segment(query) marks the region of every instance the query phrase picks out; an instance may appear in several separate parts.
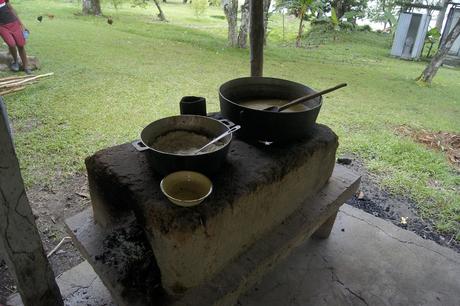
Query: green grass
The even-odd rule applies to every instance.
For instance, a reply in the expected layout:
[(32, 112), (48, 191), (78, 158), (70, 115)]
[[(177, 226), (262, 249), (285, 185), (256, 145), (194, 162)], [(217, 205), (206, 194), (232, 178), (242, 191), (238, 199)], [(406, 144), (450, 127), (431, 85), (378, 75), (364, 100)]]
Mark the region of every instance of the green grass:
[[(210, 8), (204, 17), (196, 18), (190, 7), (179, 3), (162, 4), (169, 23), (161, 23), (152, 19), (156, 11), (152, 6), (146, 9), (124, 6), (118, 10), (105, 6), (103, 12), (114, 17), (114, 26), (109, 26), (104, 18), (75, 16), (79, 9), (79, 2), (17, 0), (14, 5), (31, 32), (27, 52), (39, 57), (43, 67), (42, 72), (55, 71), (55, 76), (14, 95), (7, 96), (6, 102), (16, 130), (15, 141), (27, 185), (50, 183), (84, 169), (83, 158), (102, 148), (136, 139), (143, 127), (151, 121), (178, 113), (178, 102), (183, 95), (198, 95), (207, 97), (209, 111), (218, 111), (218, 88), (224, 81), (249, 74), (249, 51), (226, 47), (226, 25), (221, 9)], [(431, 218), (439, 229), (460, 239), (460, 177), (447, 162), (443, 154), (428, 149), (394, 133), (394, 128), (402, 124), (434, 131), (460, 132), (460, 71), (453, 69), (440, 69), (432, 87), (419, 87), (414, 81), (424, 68), (425, 63), (404, 61), (388, 57), (392, 37), (375, 33), (340, 33), (336, 41), (327, 36), (306, 35), (303, 49), (293, 48), (298, 22), (292, 18), (286, 18), (286, 34), (282, 41), (282, 17), (273, 14), (270, 20), (270, 33), (265, 55), (265, 75), (290, 79), (321, 89), (346, 81), (350, 87), (327, 96), (318, 120), (332, 127), (340, 137), (340, 153), (352, 152), (360, 156), (370, 170), (378, 175), (382, 185), (397, 194), (408, 195), (416, 201), (423, 216)], [(34, 18), (43, 13), (53, 13), (56, 18), (38, 23)]]

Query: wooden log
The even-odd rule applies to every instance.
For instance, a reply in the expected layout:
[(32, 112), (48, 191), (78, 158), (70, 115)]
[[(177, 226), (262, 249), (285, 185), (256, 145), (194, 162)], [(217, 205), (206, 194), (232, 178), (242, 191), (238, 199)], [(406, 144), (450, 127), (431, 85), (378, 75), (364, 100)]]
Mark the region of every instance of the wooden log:
[(263, 4), (263, 0), (251, 0), (250, 3), (250, 56), (251, 72), (251, 76), (263, 76), (263, 56), (264, 34), (264, 23)]
[(0, 109), (0, 238), (0, 251), (15, 279), (24, 305), (45, 306), (62, 306), (63, 302), (55, 278), (45, 254), (25, 190), (18, 162), (10, 133), (6, 113), (3, 106)]

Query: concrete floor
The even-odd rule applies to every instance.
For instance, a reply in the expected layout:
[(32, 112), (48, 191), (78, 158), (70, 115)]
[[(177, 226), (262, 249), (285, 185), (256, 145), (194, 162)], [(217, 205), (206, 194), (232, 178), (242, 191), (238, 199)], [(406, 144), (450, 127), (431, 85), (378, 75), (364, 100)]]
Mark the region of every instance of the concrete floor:
[(330, 238), (322, 241), (309, 240), (293, 252), (286, 260), (265, 276), (261, 283), (240, 299), (240, 305), (248, 306), (257, 305), (271, 306), (278, 305), (389, 305), (460, 305), (460, 255), (452, 250), (442, 247), (431, 241), (425, 240), (413, 233), (397, 227), (393, 224), (345, 204), (339, 213)]
[[(326, 240), (308, 240), (272, 271), (263, 278), (260, 283), (239, 299), (239, 305), (245, 306), (262, 305), (266, 306), (309, 305), (430, 305), (460, 305), (460, 254), (419, 237), (415, 234), (397, 227), (390, 223), (345, 204), (339, 213), (331, 237)], [(67, 306), (113, 306), (107, 291), (88, 264), (84, 262), (61, 276), (58, 280)], [(10, 301), (10, 305), (20, 305), (17, 298)]]

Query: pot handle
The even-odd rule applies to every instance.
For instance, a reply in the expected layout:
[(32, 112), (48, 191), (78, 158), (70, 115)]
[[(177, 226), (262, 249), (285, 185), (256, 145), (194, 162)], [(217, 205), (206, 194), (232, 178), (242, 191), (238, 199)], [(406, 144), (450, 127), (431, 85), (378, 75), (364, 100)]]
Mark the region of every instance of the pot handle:
[(136, 140), (131, 143), (134, 147), (136, 150), (140, 152), (145, 151), (149, 149), (149, 147), (144, 144), (141, 140)]
[(230, 129), (234, 127), (236, 124), (231, 121), (227, 119), (219, 119), (219, 121)]

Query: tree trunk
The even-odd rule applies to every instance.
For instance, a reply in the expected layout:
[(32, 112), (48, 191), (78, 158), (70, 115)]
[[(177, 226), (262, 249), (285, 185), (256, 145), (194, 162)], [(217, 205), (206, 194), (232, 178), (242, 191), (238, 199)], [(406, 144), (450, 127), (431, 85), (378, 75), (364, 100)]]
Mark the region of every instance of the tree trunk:
[(305, 14), (303, 10), (302, 9), (299, 16), (300, 20), (299, 26), (298, 33), (296, 40), (296, 47), (301, 47), (301, 39), (303, 31), (303, 26), (304, 14)]
[(82, 0), (82, 13), (85, 15), (93, 15), (98, 16), (102, 15), (102, 13), (100, 4), (100, 0)]
[(244, 4), (241, 7), (241, 21), (240, 28), (238, 36), (238, 44), (239, 48), (246, 48), (247, 46), (247, 42), (249, 23), (249, 0), (245, 0)]
[[(165, 16), (158, 1), (159, 0), (153, 0), (159, 12), (159, 14), (157, 15), (161, 22), (162, 21), (167, 21)], [(165, 0), (164, 2), (166, 2)]]
[(259, 0), (251, 0), (250, 3), (250, 56), (251, 72), (251, 76), (263, 76), (263, 59), (264, 37), (264, 23), (263, 6), (263, 2)]
[(337, 18), (338, 19), (342, 18), (345, 13), (345, 11), (344, 4), (342, 0), (335, 0), (337, 1), (332, 1), (331, 5), (335, 10)]
[(440, 10), (436, 20), (436, 26), (435, 26), (441, 33), (443, 23), (445, 16), (446, 11), (450, 0), (443, 0), (442, 7), (443, 7), (441, 11)]
[(9, 124), (3, 105), (3, 101), (0, 100), (0, 251), (15, 279), (24, 305), (45, 306), (62, 306), (63, 302), (52, 270), (46, 257), (25, 190), (12, 140), (9, 131)]
[(438, 70), (442, 64), (444, 59), (448, 53), (450, 49), (456, 40), (460, 35), (460, 18), (455, 26), (450, 32), (447, 37), (445, 42), (435, 55), (422, 73), (417, 80), (423, 83), (431, 84), (432, 80), (436, 74)]
[(224, 12), (226, 16), (228, 24), (228, 44), (233, 47), (236, 47), (238, 44), (237, 20), (238, 6), (238, 0), (224, 0), (223, 6)]
[(271, 0), (263, 0), (264, 4), (263, 3), (264, 7), (263, 9), (264, 11), (264, 45), (266, 45), (267, 37), (268, 22), (269, 14), (269, 10), (271, 2)]

